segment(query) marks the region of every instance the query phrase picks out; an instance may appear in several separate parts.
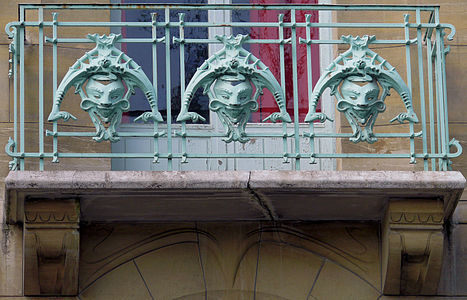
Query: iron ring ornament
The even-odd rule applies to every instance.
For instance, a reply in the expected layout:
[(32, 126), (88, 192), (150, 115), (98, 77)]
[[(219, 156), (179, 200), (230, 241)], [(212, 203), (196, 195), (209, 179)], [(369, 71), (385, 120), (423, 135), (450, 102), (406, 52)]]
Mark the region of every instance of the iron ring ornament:
[[(68, 112), (59, 110), (66, 92), (73, 86), (82, 99), (80, 106), (84, 111), (88, 112), (96, 130), (95, 141), (100, 142), (104, 140), (115, 142), (119, 140), (116, 130), (122, 119), (122, 113), (128, 111), (130, 107), (129, 97), (135, 93), (135, 87), (140, 88), (145, 95), (151, 108), (151, 112), (145, 112), (134, 120), (161, 122), (162, 117), (158, 110), (154, 88), (150, 81), (139, 65), (123, 52), (113, 45), (121, 38), (120, 34), (101, 35), (93, 34), (86, 37), (96, 43), (96, 47), (86, 53), (71, 66), (59, 85), (55, 94), (53, 108), (47, 121), (56, 121), (60, 119), (66, 121), (77, 118)], [(107, 129), (103, 124), (108, 124)]]
[(394, 67), (376, 53), (368, 48), (368, 44), (375, 40), (375, 36), (354, 37), (350, 35), (341, 37), (341, 39), (350, 45), (349, 49), (335, 59), (318, 80), (309, 103), (309, 111), (304, 122), (324, 122), (331, 119), (323, 113), (316, 113), (316, 107), (319, 99), (326, 89), (330, 88), (331, 94), (337, 98), (337, 110), (343, 112), (351, 127), (353, 132), (350, 140), (355, 143), (363, 141), (373, 143), (377, 141), (372, 129), (379, 113), (385, 112), (386, 107), (384, 100), (389, 94), (391, 87), (399, 94), (406, 108), (406, 112), (401, 113), (394, 118), (390, 122), (398, 121), (400, 123), (407, 121), (417, 123), (418, 118), (413, 109), (411, 91)]
[(257, 58), (241, 46), (250, 36), (240, 34), (234, 37), (224, 35), (215, 37), (223, 43), (224, 47), (210, 57), (199, 67), (189, 83), (182, 97), (182, 106), (177, 121), (206, 121), (203, 117), (194, 112), (189, 112), (189, 105), (195, 93), (199, 88), (203, 88), (203, 93), (208, 95), (209, 101), (209, 109), (217, 114), (225, 129), (225, 136), (224, 141), (228, 143), (234, 141), (245, 143), (250, 139), (246, 136), (245, 128), (252, 112), (257, 111), (259, 107), (257, 100), (263, 92), (263, 88), (267, 88), (272, 93), (280, 111), (273, 113), (264, 119), (263, 122), (268, 120), (273, 121), (292, 122), (286, 109), (284, 92), (269, 68)]

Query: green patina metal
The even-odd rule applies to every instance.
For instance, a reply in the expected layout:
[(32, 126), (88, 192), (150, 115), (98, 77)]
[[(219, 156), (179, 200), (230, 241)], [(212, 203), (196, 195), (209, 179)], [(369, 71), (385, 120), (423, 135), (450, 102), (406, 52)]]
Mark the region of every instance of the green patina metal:
[[(224, 47), (205, 61), (198, 69), (189, 83), (183, 96), (182, 109), (176, 121), (206, 121), (203, 117), (196, 113), (188, 111), (191, 100), (198, 88), (203, 87), (203, 93), (207, 94), (210, 100), (209, 109), (216, 112), (225, 129), (226, 136), (223, 140), (228, 143), (234, 141), (245, 143), (249, 140), (245, 132), (245, 128), (252, 112), (257, 111), (259, 107), (257, 100), (262, 93), (263, 88), (269, 89), (273, 95), (276, 102), (281, 112), (273, 113), (264, 119), (263, 123), (269, 120), (274, 123), (278, 121), (291, 122), (291, 118), (286, 110), (284, 92), (272, 73), (266, 65), (242, 47), (243, 42), (250, 37), (246, 35), (228, 36), (223, 35), (215, 37), (223, 43)], [(253, 94), (253, 85), (255, 89)]]
[[(345, 42), (350, 44), (350, 48), (345, 52), (337, 57), (321, 76), (313, 91), (310, 101), (309, 110), (304, 122), (332, 120), (325, 114), (315, 112), (318, 101), (325, 89), (330, 88), (331, 94), (337, 96), (337, 110), (344, 113), (353, 131), (353, 135), (350, 140), (356, 143), (362, 141), (373, 143), (377, 141), (372, 129), (379, 113), (384, 112), (386, 108), (384, 101), (391, 88), (397, 91), (401, 97), (407, 110), (391, 120), (391, 122), (398, 120), (401, 124), (405, 121), (418, 122), (418, 119), (413, 109), (411, 91), (397, 72), (387, 61), (368, 48), (368, 44), (375, 40), (375, 36), (354, 37), (350, 36), (340, 37)], [(378, 84), (383, 88), (382, 94)]]
[[(164, 121), (157, 108), (157, 101), (153, 86), (139, 65), (119, 49), (115, 48), (114, 44), (122, 36), (113, 34), (100, 36), (96, 34), (86, 36), (96, 43), (96, 47), (81, 57), (69, 70), (62, 80), (55, 94), (53, 109), (48, 117), (48, 121), (56, 121), (60, 119), (67, 121), (71, 118), (76, 119), (72, 114), (59, 110), (64, 97), (70, 87), (75, 87), (82, 100), (80, 106), (84, 111), (88, 112), (96, 130), (95, 141), (100, 142), (104, 140), (115, 142), (119, 140), (116, 130), (122, 119), (122, 113), (129, 110), (130, 106), (129, 98), (134, 92), (134, 88), (139, 87), (145, 95), (153, 111), (144, 113), (134, 120), (160, 122)], [(106, 129), (104, 122), (109, 124)], [(125, 90), (124, 82), (127, 88)]]
[[(298, 170), (302, 159), (307, 158), (313, 164), (323, 159), (350, 158), (403, 158), (413, 163), (422, 158), (424, 170), (449, 170), (451, 159), (462, 154), (461, 144), (449, 136), (446, 72), (446, 56), (449, 51), (443, 39), (453, 40), (455, 27), (440, 22), (438, 6), (358, 5), (230, 5), (102, 4), (19, 4), (19, 21), (7, 23), (5, 30), (12, 40), (9, 73), (13, 82), (13, 136), (5, 147), (6, 153), (12, 157), (10, 169), (24, 170), (26, 160), (37, 160), (40, 171), (44, 169), (44, 159), (49, 158), (55, 163), (61, 158), (144, 158), (167, 162), (167, 170), (172, 170), (174, 159), (187, 164), (193, 159), (262, 159), (275, 159), (294, 162), (293, 168)], [(62, 137), (91, 137), (98, 141), (117, 141), (121, 138), (146, 137), (153, 145), (150, 152), (118, 153), (64, 152), (59, 146)], [(154, 12), (150, 21), (120, 22), (101, 20), (89, 22), (58, 20), (58, 13), (52, 12), (52, 19), (44, 18), (44, 11), (83, 11), (90, 10), (120, 10), (133, 9), (164, 10), (163, 20), (158, 20)], [(179, 13), (179, 21), (174, 21), (171, 16), (175, 12), (194, 10), (213, 10), (225, 14), (236, 10), (277, 11), (277, 22), (244, 22), (184, 21), (184, 13)], [(407, 142), (407, 150), (400, 153), (341, 153), (323, 150), (321, 144), (314, 144), (325, 139), (349, 139), (354, 142), (374, 143), (379, 139), (397, 138)], [(71, 113), (59, 110), (66, 93), (73, 86), (81, 98), (80, 108), (88, 112), (96, 131), (59, 131), (58, 121), (73, 119)], [(145, 122), (152, 121), (154, 126), (147, 131), (116, 131), (123, 112), (129, 109), (131, 94), (137, 86), (143, 91), (152, 109), (136, 118)], [(400, 13), (400, 22), (391, 23), (359, 20), (352, 22), (312, 21), (310, 11), (329, 13), (334, 11), (387, 12)], [(223, 44), (223, 48), (205, 61), (185, 88), (185, 45), (194, 43)], [(199, 130), (202, 126), (187, 124), (187, 121), (203, 121), (201, 116), (189, 110), (191, 100), (199, 87), (209, 96), (209, 108), (219, 119), (225, 131)], [(150, 29), (152, 37), (123, 37), (113, 34), (101, 36), (95, 34), (85, 38), (59, 36), (59, 28), (81, 28), (96, 27), (121, 29), (135, 27)], [(373, 128), (378, 116), (385, 111), (385, 98), (393, 88), (402, 100), (406, 110), (391, 119), (410, 126), (394, 126), (391, 133), (374, 133)], [(257, 126), (246, 127), (252, 113), (258, 109), (261, 93), (265, 88), (272, 92), (279, 110), (265, 119), (273, 122), (282, 121), (282, 126), (270, 126), (267, 131), (259, 131)], [(320, 66), (313, 65), (314, 47), (347, 43), (351, 47), (322, 72), (316, 86), (312, 87), (312, 70)], [(278, 38), (268, 38), (226, 35), (206, 38), (192, 37), (184, 29), (196, 27), (231, 30), (243, 27), (262, 28), (274, 33)], [(152, 83), (135, 62), (116, 47), (116, 43), (144, 43), (152, 45)], [(59, 46), (70, 43), (93, 44), (97, 46), (76, 61), (59, 84)], [(319, 101), (333, 108), (332, 99), (325, 92), (328, 88), (337, 100), (336, 107), (347, 118), (353, 133), (342, 133), (321, 130), (324, 126), (314, 122), (330, 120), (329, 110), (317, 111)], [(260, 59), (242, 47), (246, 44), (277, 44), (280, 73), (276, 79)], [(396, 46), (405, 49), (406, 82), (389, 63), (369, 48), (375, 45)], [(35, 31), (30, 28), (37, 28), (38, 38), (37, 82), (37, 98), (29, 96), (34, 84), (26, 83), (31, 59), (25, 51), (26, 39)], [(373, 36), (334, 38), (321, 32), (342, 28), (364, 29), (369, 35), (381, 27), (405, 38), (378, 40)], [(197, 139), (225, 139), (225, 149), (234, 149), (239, 141), (244, 151), (206, 153), (190, 146), (190, 141)], [(308, 133), (299, 121), (300, 89), (299, 82), (306, 74), (308, 82)], [(26, 138), (26, 106), (37, 105), (37, 119), (38, 145), (30, 145), (30, 137)], [(250, 152), (246, 144), (252, 138), (283, 140), (281, 149), (263, 148), (262, 152)], [(44, 50), (47, 43), (52, 45), (52, 86), (45, 85)], [(53, 124), (52, 131), (44, 128), (45, 91), (52, 91), (54, 100), (49, 119)], [(157, 82), (164, 82), (167, 121), (165, 125), (158, 110)], [(181, 101), (174, 94), (173, 69), (179, 64)], [(172, 120), (172, 105), (182, 108), (175, 125)], [(420, 97), (414, 111), (412, 93), (417, 90)], [(292, 98), (287, 101), (287, 109), (293, 109), (293, 120), (286, 111), (286, 92)], [(418, 62), (418, 72), (412, 72), (412, 59)], [(177, 45), (180, 51), (180, 58), (170, 53)], [(312, 28), (320, 29), (320, 37), (312, 36)], [(298, 53), (306, 48), (306, 62)], [(417, 86), (412, 86), (412, 77), (417, 74)], [(51, 29), (52, 37), (45, 36), (46, 28)], [(159, 65), (165, 58), (165, 74)], [(297, 16), (306, 11), (305, 22)], [(416, 21), (411, 21), (408, 12), (414, 13)], [(291, 15), (289, 21), (284, 20), (284, 12)], [(291, 85), (286, 87), (286, 77), (290, 77)], [(165, 51), (157, 47), (159, 43), (164, 45)], [(409, 38), (412, 30), (417, 35)], [(45, 146), (51, 141), (51, 149)]]

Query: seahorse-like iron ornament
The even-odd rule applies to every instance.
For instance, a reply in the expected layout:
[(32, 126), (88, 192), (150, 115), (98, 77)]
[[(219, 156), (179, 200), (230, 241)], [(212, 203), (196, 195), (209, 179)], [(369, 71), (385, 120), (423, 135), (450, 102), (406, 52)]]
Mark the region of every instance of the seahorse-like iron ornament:
[[(151, 112), (145, 112), (134, 120), (162, 122), (162, 117), (157, 108), (157, 101), (153, 87), (150, 81), (139, 65), (124, 53), (115, 47), (114, 43), (122, 37), (114, 34), (100, 36), (96, 34), (86, 36), (96, 43), (96, 47), (85, 54), (71, 66), (59, 85), (55, 95), (53, 107), (47, 121), (77, 119), (72, 114), (59, 109), (67, 90), (73, 86), (82, 99), (80, 107), (88, 113), (96, 129), (96, 136), (92, 138), (98, 142), (105, 140), (115, 142), (119, 140), (116, 130), (122, 119), (122, 113), (129, 110), (130, 106), (129, 97), (135, 92), (134, 87), (139, 87), (145, 95), (151, 108)], [(103, 124), (109, 124), (107, 128)]]
[[(330, 119), (323, 113), (316, 113), (316, 107), (319, 99), (327, 87), (337, 99), (337, 110), (344, 113), (353, 131), (353, 135), (350, 140), (356, 143), (362, 141), (373, 143), (378, 141), (373, 132), (373, 126), (379, 113), (384, 112), (386, 108), (384, 101), (391, 88), (398, 92), (406, 108), (406, 112), (401, 113), (389, 122), (397, 121), (401, 123), (408, 121), (417, 123), (418, 119), (413, 109), (411, 91), (394, 67), (376, 53), (368, 48), (368, 44), (375, 40), (375, 36), (354, 37), (350, 35), (340, 37), (345, 42), (350, 44), (350, 48), (335, 59), (318, 80), (309, 103), (309, 111), (304, 122), (312, 122), (316, 120), (323, 122)], [(380, 94), (380, 85), (383, 89)]]
[(225, 142), (237, 141), (244, 143), (250, 140), (246, 137), (245, 128), (252, 112), (257, 111), (259, 107), (257, 100), (262, 93), (263, 88), (269, 89), (273, 95), (280, 111), (270, 115), (263, 120), (275, 122), (280, 120), (284, 122), (292, 122), (286, 109), (284, 92), (269, 68), (257, 58), (242, 47), (243, 42), (248, 39), (248, 35), (227, 36), (223, 35), (215, 37), (225, 45), (222, 49), (207, 59), (197, 70), (187, 87), (183, 95), (181, 111), (176, 121), (206, 121), (203, 117), (194, 112), (189, 112), (189, 106), (194, 94), (202, 86), (204, 94), (208, 94), (210, 110), (216, 112), (225, 129)]

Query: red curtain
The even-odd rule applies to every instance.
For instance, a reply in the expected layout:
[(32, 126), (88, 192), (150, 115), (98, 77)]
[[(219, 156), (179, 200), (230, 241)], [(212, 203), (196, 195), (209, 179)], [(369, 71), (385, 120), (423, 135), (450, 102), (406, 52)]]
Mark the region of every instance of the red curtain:
[[(297, 41), (297, 59), (299, 119), (302, 123), (308, 111), (308, 83), (311, 81), (313, 85), (317, 82), (320, 74), (319, 61), (319, 45), (312, 45), (312, 81), (307, 77), (307, 56), (305, 44), (299, 44), (299, 37), (306, 38), (306, 29), (302, 27), (296, 29)], [(281, 82), (280, 73), (280, 57), (278, 44), (251, 44), (250, 50), (252, 54), (261, 59), (262, 62), (269, 67), (279, 83)], [(292, 118), (294, 114), (293, 105), (292, 46), (286, 43), (285, 47), (285, 83), (287, 110)], [(271, 93), (265, 89), (264, 94), (260, 99), (260, 107), (258, 111), (252, 114), (252, 122), (260, 122), (266, 117), (272, 113), (279, 110)], [(284, 13), (284, 22), (290, 22), (291, 18), (291, 11), (263, 10), (255, 10), (250, 12), (250, 18), (252, 22), (268, 22), (277, 23), (279, 13)], [(253, 39), (278, 39), (278, 31), (277, 27), (272, 27), (262, 28), (252, 27), (249, 35)], [(312, 22), (318, 23), (318, 11), (296, 11), (296, 22), (305, 22), (305, 14), (312, 14)], [(275, 0), (273, 4), (312, 4), (317, 3), (317, 0)], [(250, 0), (250, 4), (272, 4), (271, 0)], [(319, 39), (319, 32), (318, 28), (311, 28), (311, 39)], [(284, 33), (284, 38), (291, 38), (291, 28), (285, 28)]]

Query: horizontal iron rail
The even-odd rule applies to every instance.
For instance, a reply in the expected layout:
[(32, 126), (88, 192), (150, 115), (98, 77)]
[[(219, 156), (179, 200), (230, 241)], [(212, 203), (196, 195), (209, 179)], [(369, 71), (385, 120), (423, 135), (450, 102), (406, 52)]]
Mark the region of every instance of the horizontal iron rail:
[[(307, 27), (307, 26), (319, 28), (407, 28), (453, 28), (454, 25), (442, 23), (438, 24), (430, 23), (411, 23), (407, 24), (403, 23), (324, 23), (314, 23), (308, 24), (305, 22), (300, 22), (284, 22), (283, 27)], [(154, 23), (150, 22), (76, 22), (60, 21), (55, 24), (59, 27), (152, 27)], [(231, 22), (223, 24), (210, 22), (185, 22), (183, 27), (272, 27), (277, 28), (277, 22)], [(9, 26), (29, 26), (34, 27), (45, 26), (50, 27), (54, 25), (54, 22), (48, 21), (41, 22), (35, 21), (25, 21), (23, 22), (17, 21), (8, 23)], [(155, 27), (179, 27), (179, 22), (175, 22), (156, 22)]]
[[(192, 131), (184, 133), (183, 134), (176, 130), (172, 135), (172, 137), (178, 137), (182, 136), (189, 137), (225, 137), (224, 133), (208, 132), (210, 133)], [(47, 130), (46, 132), (46, 136), (68, 137), (91, 137), (95, 136), (95, 132), (55, 132)], [(164, 130), (164, 134), (151, 132), (121, 132), (117, 133), (117, 136), (122, 137), (156, 137), (168, 136)], [(374, 136), (378, 138), (402, 138), (419, 137), (421, 136), (421, 132), (412, 135), (408, 133), (375, 133)], [(294, 137), (295, 133), (288, 133), (284, 135), (284, 133), (247, 133), (245, 137), (269, 137), (273, 138), (278, 137)], [(313, 133), (312, 137), (329, 138), (348, 138), (352, 137), (352, 133)], [(298, 135), (302, 137), (310, 137), (311, 133), (305, 133)]]
[[(408, 28), (415, 28), (432, 29), (436, 28), (443, 29), (450, 29), (450, 33), (447, 37), (448, 40), (452, 40), (455, 33), (455, 28), (452, 24), (438, 23), (353, 23), (314, 23), (308, 24), (305, 22), (285, 22), (281, 25), (288, 28), (302, 27), (327, 28)], [(10, 27), (21, 27), (25, 26), (48, 27), (56, 26), (61, 27), (152, 27), (154, 22), (48, 22), (26, 21), (22, 21), (20, 22), (11, 22), (7, 24), (5, 29), (8, 35), (12, 35)], [(266, 23), (250, 22), (231, 22), (226, 24), (222, 24), (209, 22), (185, 22), (183, 27), (270, 27), (277, 28), (277, 23), (271, 22)], [(154, 26), (159, 27), (169, 27), (178, 28), (181, 24), (178, 22), (156, 22)]]
[[(45, 41), (49, 43), (95, 43), (89, 39), (81, 38), (58, 38), (55, 40), (46, 36)], [(278, 39), (251, 39), (244, 42), (246, 44), (289, 44), (292, 42), (290, 40), (286, 39), (282, 41)], [(417, 43), (417, 39), (413, 39), (408, 41), (404, 40), (376, 40), (371, 43), (374, 44), (399, 44), (404, 45), (408, 44), (413, 44)], [(121, 38), (117, 43), (151, 43), (155, 41), (150, 38)], [(207, 43), (214, 44), (223, 44), (219, 40), (209, 39), (183, 39), (183, 43), (189, 43), (203, 44)], [(346, 44), (341, 40), (311, 40), (309, 43), (312, 44)], [(182, 43), (177, 37), (175, 43)], [(163, 43), (164, 41), (158, 39), (157, 43)], [(300, 43), (303, 44), (308, 43), (307, 40)]]
[(416, 154), (412, 155), (407, 153), (397, 153), (391, 154), (383, 153), (379, 154), (373, 153), (300, 153), (288, 153), (284, 154), (280, 153), (215, 153), (211, 154), (201, 153), (159, 153), (155, 155), (149, 152), (139, 153), (83, 153), (61, 152), (56, 155), (56, 154), (49, 152), (41, 153), (31, 152), (15, 153), (9, 153), (9, 155), (16, 158), (23, 158), (27, 157), (34, 158), (51, 158), (55, 157), (64, 158), (152, 158), (156, 156), (160, 158), (180, 158), (184, 157), (191, 158), (281, 158), (285, 157), (290, 158), (308, 158), (312, 157), (319, 158), (412, 158), (410, 157), (429, 159), (433, 158), (444, 159), (457, 157), (456, 153), (450, 154)]
[(253, 10), (281, 10), (293, 8), (297, 10), (324, 10), (337, 11), (341, 10), (348, 11), (427, 11), (433, 11), (440, 6), (438, 5), (412, 5), (408, 6), (400, 5), (340, 5), (318, 4), (293, 4), (281, 5), (277, 4), (259, 5), (237, 4), (157, 4), (71, 4), (19, 4), (20, 9), (37, 9), (42, 7), (44, 9), (95, 9), (150, 9), (188, 9), (211, 10), (224, 10), (228, 9)]

